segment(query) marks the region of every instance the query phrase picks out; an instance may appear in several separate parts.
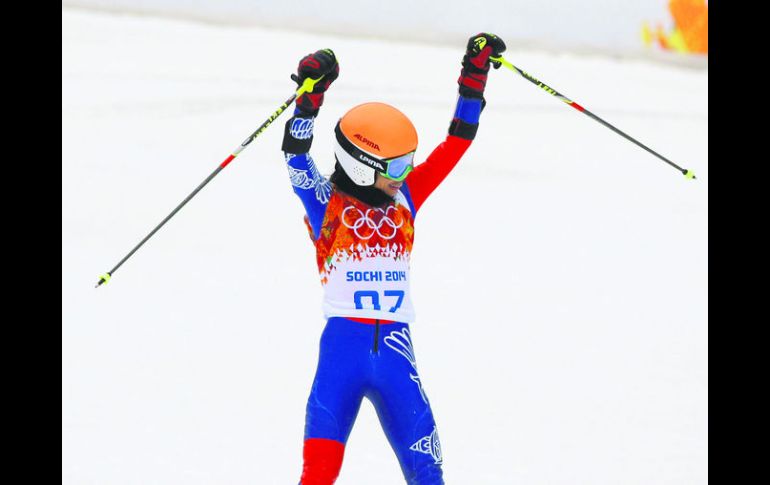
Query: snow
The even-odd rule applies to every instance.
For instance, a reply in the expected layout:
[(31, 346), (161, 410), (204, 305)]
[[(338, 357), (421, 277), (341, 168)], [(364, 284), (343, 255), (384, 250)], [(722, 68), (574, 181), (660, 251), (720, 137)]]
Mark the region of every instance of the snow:
[[(300, 202), (292, 192), (280, 147), (285, 113), (126, 263), (105, 287), (93, 286), (292, 93), (290, 77), (300, 57), (319, 48), (333, 47), (342, 67), (317, 121), (312, 154), (324, 173), (332, 170), (332, 129), (339, 116), (355, 104), (375, 99), (393, 104), (412, 118), (420, 135), (419, 159), (444, 138), (454, 106), (463, 45), (429, 45), (114, 15), (62, 9), (62, 475), (64, 484), (296, 484), (300, 473), (305, 404), (314, 373), (321, 330), (321, 288)], [(696, 182), (504, 68), (491, 73), (478, 136), (461, 163), (425, 204), (417, 218), (411, 286), (418, 316), (412, 330), (419, 370), (438, 424), (447, 483), (516, 484), (674, 484), (707, 482), (708, 72), (643, 62), (527, 51), (510, 44), (506, 59), (699, 176)], [(338, 485), (404, 483), (371, 404), (365, 401), (350, 439)]]
[[(643, 24), (659, 25), (668, 32), (674, 28), (668, 0), (636, 0), (624, 2), (613, 0), (550, 0), (546, 9), (542, 4), (528, 0), (486, 0), (482, 6), (472, 7), (466, 2), (455, 0), (387, 0), (296, 0), (289, 6), (282, 2), (256, 2), (252, 0), (94, 0), (62, 0), (62, 5), (112, 12), (131, 12), (136, 14), (191, 19), (211, 24), (289, 28), (348, 37), (352, 35), (390, 39), (405, 39), (436, 43), (454, 41), (462, 45), (469, 36), (480, 31), (494, 32), (510, 43), (525, 44), (543, 49), (598, 51), (624, 56), (650, 56), (664, 52), (657, 45), (646, 48), (640, 36)], [(688, 56), (673, 57), (681, 62)]]

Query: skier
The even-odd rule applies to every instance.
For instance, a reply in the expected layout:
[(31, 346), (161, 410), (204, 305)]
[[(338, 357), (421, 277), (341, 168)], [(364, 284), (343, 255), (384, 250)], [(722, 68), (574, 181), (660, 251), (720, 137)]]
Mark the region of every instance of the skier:
[(320, 50), (301, 59), (297, 72), (290, 77), (300, 85), (307, 77), (322, 78), (312, 91), (297, 98), (294, 116), (286, 122), (283, 146), (293, 189), (303, 203), (306, 212), (305, 221), (316, 250), (318, 268), (324, 290), (323, 311), (327, 321), (321, 337), (319, 359), (306, 410), (301, 485), (329, 485), (335, 483), (341, 467), (345, 446), (364, 396), (371, 401), (408, 484), (443, 484), (441, 448), (431, 408), (417, 369), (409, 325), (415, 319), (409, 289), (409, 260), (414, 237), (414, 220), (421, 206), (457, 163), (474, 139), (485, 100), (483, 96), (490, 65), (500, 66), (488, 58), (505, 52), (505, 43), (496, 35), (481, 33), (470, 37), (462, 63), (457, 104), (446, 138), (419, 166), (412, 165), (418, 141), (417, 132), (407, 116), (387, 103), (371, 102), (352, 107), (335, 126), (335, 169), (328, 181), (320, 174), (308, 152), (312, 144), (314, 120), (323, 104), (325, 92), (339, 74), (339, 64), (331, 49)]

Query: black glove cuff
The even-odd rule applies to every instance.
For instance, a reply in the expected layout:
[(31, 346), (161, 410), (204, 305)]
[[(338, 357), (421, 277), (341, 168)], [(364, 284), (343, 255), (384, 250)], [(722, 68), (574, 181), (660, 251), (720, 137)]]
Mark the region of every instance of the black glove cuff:
[(464, 97), (467, 98), (484, 99), (483, 95), (483, 91), (478, 91), (470, 88), (464, 85), (460, 84), (458, 90), (459, 94)]
[(296, 138), (292, 135), (291, 130), (293, 123), (297, 120), (306, 121), (313, 124), (313, 120), (311, 116), (304, 116), (298, 115), (288, 120), (285, 125), (284, 136), (282, 146), (282, 151), (293, 154), (308, 153), (311, 147), (313, 139), (313, 135), (304, 139)]
[(454, 118), (450, 124), (448, 132), (451, 135), (468, 140), (472, 140), (475, 138), (478, 128), (479, 124), (471, 124), (464, 121), (458, 118)]
[(299, 113), (295, 116), (302, 118), (314, 118), (318, 116), (320, 110), (321, 109), (309, 110), (302, 106), (298, 105), (296, 105), (296, 106), (299, 111)]

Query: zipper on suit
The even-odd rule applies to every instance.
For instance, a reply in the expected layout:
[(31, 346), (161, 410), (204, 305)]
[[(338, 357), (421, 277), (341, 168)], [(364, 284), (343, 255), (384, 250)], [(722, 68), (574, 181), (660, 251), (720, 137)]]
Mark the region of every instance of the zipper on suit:
[(379, 334), (380, 320), (376, 318), (374, 337), (374, 345), (373, 350), (374, 348), (374, 353), (378, 353), (378, 346)]

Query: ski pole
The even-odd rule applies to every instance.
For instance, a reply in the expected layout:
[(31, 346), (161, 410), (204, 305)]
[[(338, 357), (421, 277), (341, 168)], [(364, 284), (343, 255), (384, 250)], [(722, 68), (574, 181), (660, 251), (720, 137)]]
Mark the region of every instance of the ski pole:
[(109, 281), (111, 277), (123, 263), (127, 260), (191, 199), (207, 184), (234, 159), (277, 118), (300, 96), (304, 93), (312, 91), (315, 84), (323, 78), (323, 76), (316, 79), (307, 78), (294, 94), (283, 103), (263, 124), (244, 141), (189, 195), (159, 224), (138, 244), (112, 269), (101, 276), (95, 288)]
[(513, 65), (501, 56), (497, 57), (490, 56), (489, 59), (503, 64), (503, 65), (559, 99), (574, 108), (588, 116), (649, 152), (678, 170), (689, 179), (697, 179), (692, 171), (683, 168), (628, 135), (589, 111), (577, 103), (570, 100), (566, 97), (529, 74)]

